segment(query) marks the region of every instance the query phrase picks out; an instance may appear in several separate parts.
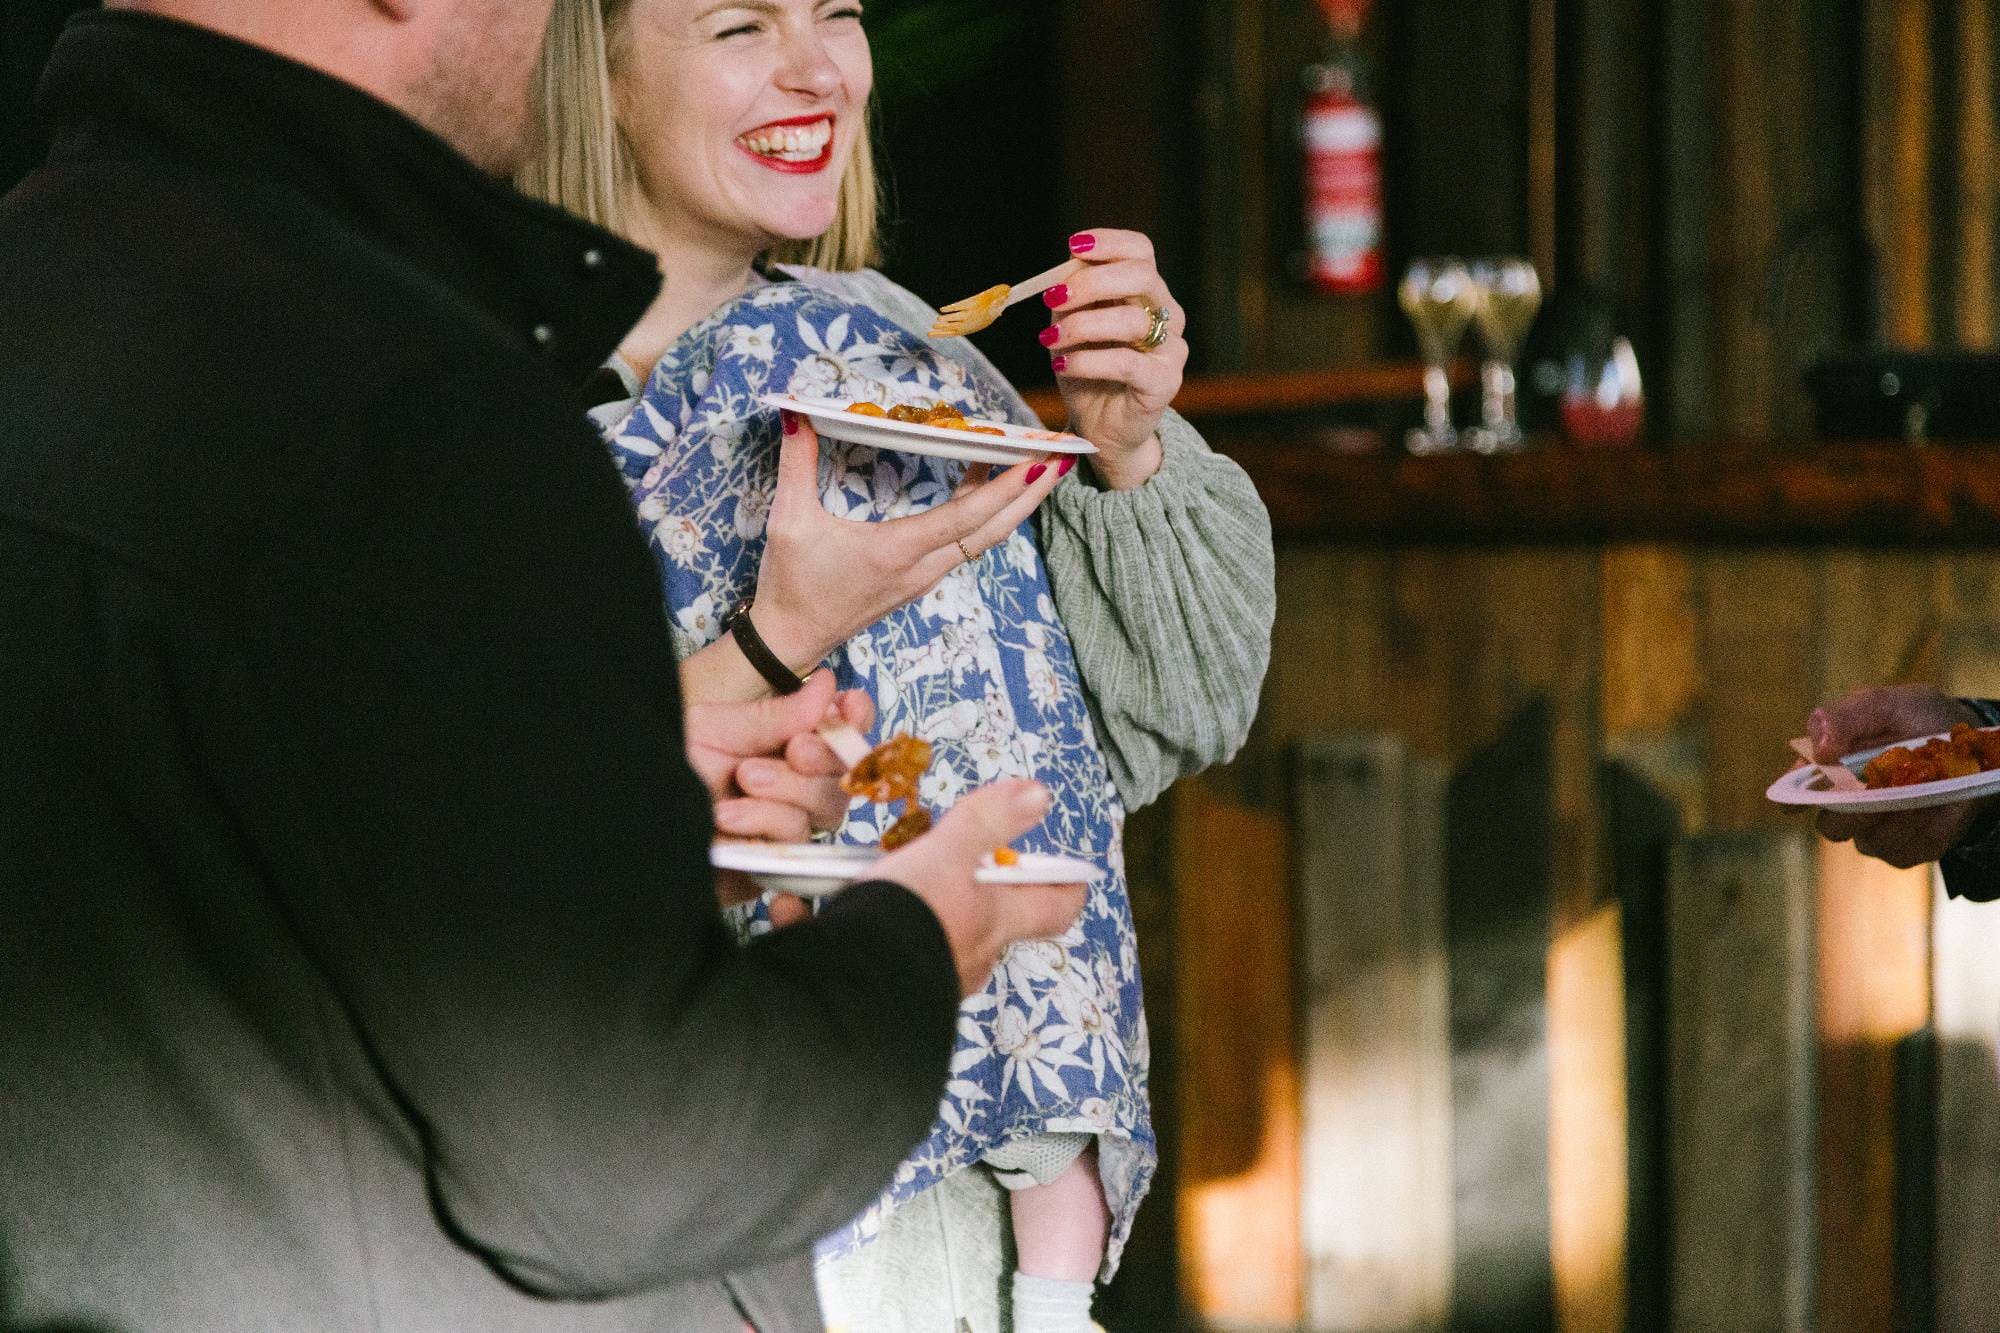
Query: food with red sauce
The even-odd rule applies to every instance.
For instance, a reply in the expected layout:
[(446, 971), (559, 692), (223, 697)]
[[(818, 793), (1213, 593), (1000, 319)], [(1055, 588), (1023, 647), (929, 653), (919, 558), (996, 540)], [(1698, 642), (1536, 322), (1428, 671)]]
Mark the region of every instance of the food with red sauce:
[(899, 734), (878, 745), (840, 780), (845, 793), (881, 804), (905, 801), (904, 813), (883, 834), (881, 845), (885, 851), (893, 851), (927, 832), (932, 822), (930, 814), (917, 800), (919, 780), (933, 759), (932, 747), (921, 739)]
[(929, 408), (910, 404), (900, 404), (885, 410), (875, 403), (857, 402), (849, 405), (843, 410), (852, 414), (888, 419), (904, 423), (1004, 437), (1005, 432), (998, 428), (970, 423), (958, 409), (940, 400)]
[[(932, 747), (921, 739), (899, 734), (878, 745), (841, 779), (841, 787), (847, 794), (883, 804), (906, 801), (904, 812), (883, 834), (880, 847), (886, 852), (902, 847), (930, 830), (933, 820), (930, 812), (917, 801), (918, 783), (933, 759)], [(993, 853), (997, 865), (1008, 866), (1019, 864), (1019, 854), (1004, 846)]]
[(1981, 730), (1961, 723), (1947, 737), (1930, 740), (1917, 745), (1891, 748), (1870, 760), (1862, 770), (1863, 781), (1872, 789), (1904, 787), (1962, 777), (2000, 769), (2000, 729)]

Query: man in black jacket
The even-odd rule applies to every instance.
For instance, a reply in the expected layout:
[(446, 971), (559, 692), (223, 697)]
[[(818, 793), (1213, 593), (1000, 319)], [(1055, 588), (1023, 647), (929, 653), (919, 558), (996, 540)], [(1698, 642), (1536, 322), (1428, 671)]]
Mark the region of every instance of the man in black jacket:
[(779, 749), (832, 701), (830, 685), (754, 710), (698, 709), (686, 737), (655, 576), (612, 468), (569, 398), (657, 289), (651, 258), (496, 183), (522, 140), (529, 74), (550, 0), (156, 0), (151, 10), (80, 17), (57, 48), (43, 92), (57, 140), (49, 164), (0, 203), (0, 1327), (64, 1320), (119, 1333), (290, 1333), (294, 1330), (802, 1330), (817, 1326), (804, 1251), (864, 1203), (929, 1124), (945, 1075), (956, 1006), (1011, 939), (1061, 930), (1082, 904), (1075, 889), (984, 894), (970, 880), (977, 857), (1040, 819), (1047, 795), (1030, 783), (981, 792), (818, 918), (738, 950), (724, 932), (706, 859), (711, 801), (741, 756)]

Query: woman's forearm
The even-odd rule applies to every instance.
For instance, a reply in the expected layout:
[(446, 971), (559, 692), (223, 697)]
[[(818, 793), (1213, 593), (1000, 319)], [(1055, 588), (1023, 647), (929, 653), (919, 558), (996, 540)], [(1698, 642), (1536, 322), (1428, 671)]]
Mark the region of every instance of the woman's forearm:
[(750, 662), (731, 635), (724, 636), (680, 662), (681, 687), (685, 702), (689, 704), (736, 702), (750, 702), (770, 697), (776, 692)]
[[(747, 657), (733, 635), (727, 634), (684, 659), (680, 665), (683, 694), (689, 703), (750, 702), (773, 696), (775, 690)], [(812, 674), (840, 641), (829, 644), (800, 618), (789, 616), (760, 600), (756, 605), (754, 623), (761, 639), (800, 679)]]

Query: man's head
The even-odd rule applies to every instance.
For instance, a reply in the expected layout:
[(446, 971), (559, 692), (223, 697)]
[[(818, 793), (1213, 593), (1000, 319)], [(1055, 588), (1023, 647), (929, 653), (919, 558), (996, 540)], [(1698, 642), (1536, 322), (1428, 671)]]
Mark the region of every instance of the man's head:
[(533, 141), (532, 84), (553, 0), (107, 0), (108, 7), (138, 10), (207, 27), (330, 73), (381, 98), (453, 144), (468, 158), (495, 174), (508, 174), (524, 159)]

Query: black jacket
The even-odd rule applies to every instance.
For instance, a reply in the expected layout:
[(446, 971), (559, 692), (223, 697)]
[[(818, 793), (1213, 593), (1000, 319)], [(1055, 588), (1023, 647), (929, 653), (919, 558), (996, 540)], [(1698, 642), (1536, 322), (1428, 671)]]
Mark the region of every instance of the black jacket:
[(902, 888), (867, 885), (818, 921), (737, 950), (712, 901), (707, 798), (683, 762), (679, 698), (656, 576), (611, 465), (568, 395), (656, 291), (651, 258), (491, 181), (395, 111), (333, 79), (198, 29), (125, 13), (82, 16), (59, 44), (43, 93), (59, 132), (51, 162), (0, 203), (0, 1329), (60, 1320), (118, 1333), (328, 1330), (699, 1330), (812, 1325), (804, 1251), (865, 1203), (932, 1120), (952, 1038), (957, 986), (937, 919)]

